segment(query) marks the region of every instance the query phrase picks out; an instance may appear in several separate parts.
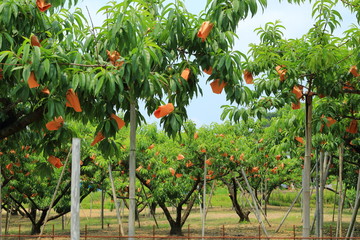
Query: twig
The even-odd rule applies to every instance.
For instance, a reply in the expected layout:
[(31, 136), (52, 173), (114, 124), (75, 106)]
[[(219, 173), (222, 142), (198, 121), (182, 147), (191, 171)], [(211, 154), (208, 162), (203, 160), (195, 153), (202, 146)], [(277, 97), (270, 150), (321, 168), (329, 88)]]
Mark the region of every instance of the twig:
[(99, 53), (99, 52), (97, 44), (97, 39), (94, 25), (92, 19), (90, 12), (87, 6), (86, 7), (89, 17), (92, 27), (92, 31), (95, 41), (95, 49), (97, 58), (96, 59), (98, 63), (99, 64), (100, 64), (99, 61), (99, 57), (98, 59)]
[(90, 65), (84, 64), (68, 63), (57, 63), (60, 65), (69, 65), (73, 66), (88, 67), (100, 67), (105, 68), (107, 67), (106, 63), (105, 65), (97, 64), (99, 65)]
[(354, 55), (352, 54), (351, 54), (347, 56), (337, 62), (336, 65), (346, 60), (352, 56)]
[[(72, 63), (57, 63), (60, 65), (68, 65), (73, 66), (88, 67), (99, 67), (106, 68), (107, 66), (106, 64), (104, 65), (99, 64), (95, 65), (82, 64)], [(12, 64), (4, 63), (0, 63), (0, 65), (13, 66), (24, 66), (24, 64)]]
[(341, 0), (343, 3), (354, 8), (355, 8), (359, 7), (359, 5), (355, 5), (350, 2), (346, 0)]

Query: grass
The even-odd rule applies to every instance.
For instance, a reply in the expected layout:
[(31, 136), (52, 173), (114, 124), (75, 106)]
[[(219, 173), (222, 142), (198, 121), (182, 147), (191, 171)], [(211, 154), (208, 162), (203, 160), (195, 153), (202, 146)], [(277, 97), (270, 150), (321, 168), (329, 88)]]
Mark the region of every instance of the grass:
[[(253, 236), (258, 234), (258, 224), (254, 214), (250, 214), (251, 223), (238, 223), (239, 218), (231, 207), (232, 206), (226, 188), (217, 187), (212, 198), (212, 203), (207, 216), (206, 227), (206, 234), (209, 236), (221, 236), (225, 228), (226, 235), (236, 236), (234, 235)], [(83, 234), (86, 225), (90, 235), (118, 235), (119, 229), (117, 225), (116, 213), (113, 209), (110, 197), (106, 195), (105, 202), (105, 207), (104, 230), (102, 227), (100, 215), (101, 200), (101, 192), (96, 192), (84, 200), (81, 206), (81, 229)], [(289, 215), (279, 233), (274, 233), (297, 193), (292, 191), (284, 191), (276, 190), (273, 194), (269, 205), (267, 209), (268, 219), (272, 226), (267, 226), (267, 230), (271, 236), (293, 236), (293, 232), (294, 224), (296, 224), (297, 236), (301, 236), (301, 211), (299, 202)], [(161, 209), (157, 209), (156, 218), (160, 228), (154, 228), (155, 224), (154, 219), (149, 215), (149, 211), (147, 208), (140, 216), (140, 227), (136, 224), (136, 230), (137, 234), (146, 235), (152, 235), (154, 230), (157, 235), (168, 235), (170, 227)], [(184, 234), (190, 233), (193, 236), (201, 236), (201, 218), (199, 206), (196, 204), (183, 228)], [(52, 225), (56, 235), (68, 235), (70, 232), (70, 214), (65, 216), (65, 229), (62, 231), (62, 225), (61, 218), (54, 221), (49, 222), (46, 230), (48, 234), (52, 232)], [(21, 224), (21, 234), (29, 234), (31, 225), (27, 219), (16, 216), (12, 216), (11, 221), (10, 234), (17, 234), (19, 231), (19, 224)], [(325, 207), (325, 221), (326, 233), (334, 232), (336, 225), (336, 215), (335, 218), (335, 226), (332, 220), (332, 205), (330, 201), (334, 197), (327, 193), (325, 202), (329, 203)], [(343, 217), (344, 229), (349, 221), (351, 214), (350, 209), (345, 209)], [(124, 210), (123, 223), (125, 230), (125, 234), (127, 231), (127, 210)], [(314, 201), (312, 207), (312, 218), (314, 210)], [(244, 202), (245, 196), (239, 199)], [(333, 230), (329, 230), (331, 225)]]

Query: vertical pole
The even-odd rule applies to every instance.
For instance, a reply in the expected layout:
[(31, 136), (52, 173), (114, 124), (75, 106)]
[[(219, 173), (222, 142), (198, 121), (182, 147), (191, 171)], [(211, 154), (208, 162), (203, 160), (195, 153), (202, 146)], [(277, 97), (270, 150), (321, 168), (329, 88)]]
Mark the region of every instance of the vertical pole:
[(338, 215), (336, 233), (336, 237), (342, 237), (342, 215), (343, 197), (343, 152), (344, 146), (342, 142), (339, 147), (339, 196), (338, 211)]
[(296, 228), (294, 224), (293, 226), (293, 236), (295, 240), (296, 238)]
[(128, 228), (128, 232), (129, 240), (135, 239), (131, 237), (135, 236), (135, 212), (136, 206), (135, 191), (136, 175), (135, 177), (136, 155), (136, 115), (135, 102), (132, 100), (130, 104), (130, 145), (129, 168), (129, 203), (130, 201), (129, 207)]
[(320, 225), (319, 224), (320, 220), (319, 219), (320, 205), (320, 201), (319, 192), (320, 186), (319, 161), (321, 161), (321, 160), (323, 156), (323, 150), (322, 152), (321, 150), (320, 155), (317, 160), (315, 165), (316, 167), (316, 207), (315, 216), (314, 220), (316, 224), (315, 225), (315, 236), (320, 237), (320, 232), (319, 234), (320, 229)]
[(330, 225), (330, 231), (329, 229), (330, 237), (331, 239), (333, 237), (332, 230), (332, 225)]
[(2, 181), (1, 168), (1, 164), (0, 166), (0, 240), (2, 240)]
[(116, 210), (116, 213), (119, 227), (121, 231), (121, 236), (124, 236), (124, 232), (123, 228), (120, 214), (119, 205), (116, 195), (114, 180), (113, 178), (111, 164), (109, 163), (108, 167), (109, 173), (109, 177), (111, 182), (113, 198)]
[[(264, 204), (264, 215), (267, 216), (267, 197), (265, 194)], [(267, 193), (268, 187), (267, 178), (265, 178), (265, 193), (266, 195)]]
[(328, 151), (327, 153), (326, 151), (325, 154), (323, 158), (320, 158), (320, 177), (319, 175), (320, 180), (319, 199), (319, 214), (318, 218), (319, 224), (319, 237), (323, 237), (324, 217), (324, 207), (323, 209), (324, 203), (324, 189), (326, 181), (326, 175), (325, 171), (326, 165), (325, 163), (327, 162), (329, 155)]
[(204, 165), (204, 176), (203, 197), (202, 205), (203, 209), (202, 214), (202, 239), (204, 239), (205, 233), (205, 226), (206, 210), (206, 177), (207, 173), (206, 162), (206, 156), (205, 154)]
[(105, 195), (105, 191), (102, 187), (101, 194), (101, 217), (100, 215), (101, 219), (101, 228), (104, 229), (104, 209)]
[(339, 182), (339, 178), (337, 178), (336, 189), (335, 187), (334, 202), (333, 207), (332, 222), (336, 221), (335, 220), (335, 211), (337, 198), (338, 188)]
[(87, 240), (87, 223), (85, 226), (85, 240)]
[(55, 233), (55, 228), (53, 223), (52, 228), (52, 239), (55, 239), (55, 235), (54, 237)]
[(21, 224), (19, 224), (18, 232), (18, 236), (19, 240), (21, 239)]
[(303, 213), (303, 232), (302, 237), (310, 237), (310, 195), (311, 197), (310, 190), (310, 177), (311, 159), (312, 139), (311, 135), (312, 135), (311, 131), (312, 121), (312, 96), (308, 95), (306, 97), (305, 106), (306, 110), (305, 119), (305, 136), (306, 140), (305, 153), (302, 185), (303, 187), (303, 202), (302, 200), (303, 206), (302, 205)]
[(190, 224), (188, 224), (188, 240), (190, 240)]
[(72, 143), (72, 158), (71, 181), (71, 240), (80, 240), (80, 139), (78, 138), (73, 138)]
[(354, 230), (354, 226), (355, 224), (358, 211), (360, 204), (360, 169), (359, 169), (357, 185), (356, 196), (354, 207), (354, 210), (353, 210), (351, 219), (348, 230), (346, 236), (347, 237), (353, 237)]
[(90, 219), (92, 217), (92, 213), (93, 203), (93, 193), (94, 192), (90, 193), (90, 200), (91, 198), (90, 203)]
[[(225, 237), (225, 225), (222, 225), (222, 236)], [(224, 239), (224, 238), (223, 237), (223, 239)]]
[(119, 240), (120, 240), (122, 235), (121, 230), (121, 229), (120, 225), (118, 230), (119, 236)]

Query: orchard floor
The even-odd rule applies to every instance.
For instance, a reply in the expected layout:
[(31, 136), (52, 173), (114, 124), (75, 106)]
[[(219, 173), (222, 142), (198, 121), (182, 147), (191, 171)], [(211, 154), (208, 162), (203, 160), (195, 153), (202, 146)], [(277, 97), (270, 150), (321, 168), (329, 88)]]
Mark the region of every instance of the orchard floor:
[[(239, 223), (236, 213), (229, 208), (210, 208), (207, 216), (205, 232), (205, 236), (219, 236), (234, 237), (238, 236), (259, 237), (259, 225), (254, 214), (250, 214), (251, 223)], [(105, 210), (103, 224), (101, 220), (101, 211), (98, 209), (81, 209), (81, 236), (87, 235), (89, 239), (102, 239), (101, 237), (97, 238), (91, 238), (91, 236), (119, 236), (119, 229), (115, 211)], [(301, 210), (298, 208), (294, 208), (289, 215), (278, 233), (275, 232), (289, 207), (268, 206), (267, 211), (267, 219), (271, 226), (265, 222), (266, 229), (270, 237), (293, 237), (295, 232), (296, 237), (300, 237), (302, 233)], [(161, 213), (161, 209), (157, 209), (156, 219), (159, 227), (157, 228), (154, 220), (147, 212), (140, 214), (140, 221), (136, 223), (136, 236), (152, 236), (154, 235), (165, 237), (169, 235), (169, 226), (165, 216)], [(183, 232), (184, 236), (198, 237), (201, 236), (202, 227), (201, 216), (199, 208), (194, 208), (183, 228)], [(65, 218), (49, 222), (45, 231), (45, 235), (52, 235), (53, 228), (55, 235), (70, 235), (70, 213), (64, 217)], [(9, 234), (18, 234), (20, 228), (20, 234), (24, 235), (30, 233), (30, 225), (28, 219), (13, 215), (10, 219), (10, 229)], [(336, 212), (333, 220), (333, 208), (324, 208), (325, 236), (335, 236), (337, 217)], [(351, 212), (346, 209), (342, 218), (343, 226), (343, 237), (346, 233), (346, 229), (350, 220)], [(124, 212), (123, 225), (126, 236), (127, 234), (127, 211)], [(356, 229), (355, 236), (360, 236), (360, 230), (358, 224)], [(3, 229), (5, 226), (5, 216), (3, 213)], [(59, 238), (55, 237), (54, 239), (69, 239), (71, 238)], [(261, 236), (265, 236), (263, 231), (261, 229)], [(32, 239), (30, 237), (21, 239)], [(52, 239), (54, 238), (41, 238), (44, 239)]]

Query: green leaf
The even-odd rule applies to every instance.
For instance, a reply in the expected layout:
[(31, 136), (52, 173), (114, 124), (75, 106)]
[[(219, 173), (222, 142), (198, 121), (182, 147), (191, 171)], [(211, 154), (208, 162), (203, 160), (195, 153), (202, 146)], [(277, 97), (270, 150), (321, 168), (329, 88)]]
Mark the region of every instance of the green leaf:
[(98, 95), (103, 86), (105, 78), (103, 77), (105, 76), (101, 76), (98, 80), (98, 82), (96, 84), (95, 91), (95, 95)]
[(75, 91), (78, 86), (79, 82), (79, 75), (78, 74), (74, 74), (73, 76), (72, 83), (72, 87), (74, 91)]
[(47, 103), (47, 117), (48, 119), (52, 119), (54, 115), (55, 109), (55, 105), (53, 101), (51, 100), (50, 99)]
[(45, 72), (48, 76), (50, 69), (50, 63), (49, 59), (45, 59), (42, 63), (44, 67)]
[(34, 45), (33, 57), (32, 62), (33, 66), (33, 70), (36, 71), (37, 71), (40, 65), (41, 59), (41, 52), (39, 47), (35, 46)]
[(173, 115), (171, 115), (170, 118), (170, 124), (173, 131), (172, 131), (173, 133), (179, 130), (179, 126), (180, 127), (178, 122), (175, 116)]
[(246, 123), (248, 120), (249, 115), (248, 115), (247, 111), (244, 111), (242, 115), (242, 118)]
[(28, 60), (29, 56), (30, 49), (30, 45), (29, 44), (25, 44), (23, 49), (22, 62), (24, 64), (26, 64)]
[(114, 96), (115, 90), (115, 83), (114, 78), (110, 75), (112, 74), (108, 74), (107, 83), (107, 88), (106, 86), (107, 92), (106, 90), (107, 94), (107, 95), (109, 98), (110, 99)]
[(31, 66), (29, 65), (25, 65), (27, 66), (24, 66), (23, 74), (23, 78), (26, 83), (30, 75), (30, 70)]
[(65, 104), (63, 102), (59, 101), (54, 101), (55, 111), (55, 116), (65, 116)]
[(226, 67), (229, 72), (230, 68), (232, 62), (231, 61), (231, 57), (228, 56), (226, 59)]

